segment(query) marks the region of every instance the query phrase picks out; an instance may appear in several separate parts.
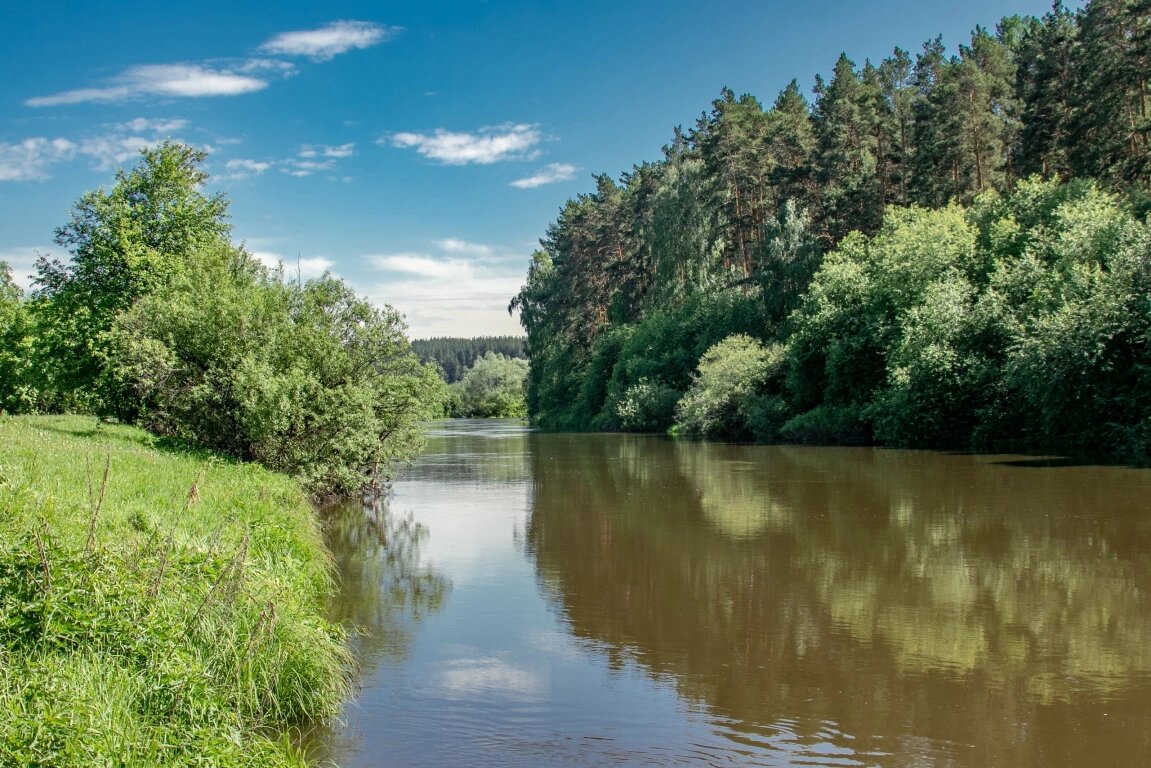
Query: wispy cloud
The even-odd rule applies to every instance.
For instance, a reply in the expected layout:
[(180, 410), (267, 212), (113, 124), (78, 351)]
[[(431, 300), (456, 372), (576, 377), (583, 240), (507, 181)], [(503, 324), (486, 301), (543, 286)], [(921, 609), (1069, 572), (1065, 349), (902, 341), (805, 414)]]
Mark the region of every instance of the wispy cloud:
[(76, 89), (29, 99), (24, 103), (31, 107), (48, 107), (93, 102), (123, 102), (144, 97), (193, 98), (241, 95), (261, 90), (269, 85), (268, 74), (289, 75), (294, 68), (285, 62), (273, 62), (251, 60), (229, 65), (202, 63), (184, 63), (134, 66), (128, 69), (101, 87)]
[(15, 143), (0, 142), (0, 181), (20, 181), (49, 179), (48, 166), (74, 157), (77, 147), (75, 143), (63, 138), (50, 139), (43, 137), (34, 137)]
[(369, 261), (375, 268), (383, 271), (396, 272), (412, 277), (419, 278), (445, 279), (474, 272), (471, 264), (462, 260), (440, 260), (430, 256), (418, 253), (397, 253), (391, 254), (370, 256)]
[(174, 133), (189, 128), (189, 121), (179, 118), (148, 118), (141, 117), (122, 123), (105, 125), (103, 133), (89, 136), (79, 140), (77, 152), (96, 161), (95, 170), (107, 171), (119, 167), (137, 156), (142, 148), (155, 146), (169, 138), (175, 138)]
[(267, 159), (259, 160), (243, 158), (230, 159), (225, 164), (225, 173), (215, 176), (218, 180), (241, 180), (254, 175), (260, 175), (272, 168), (278, 168), (281, 173), (295, 177), (301, 178), (335, 170), (339, 160), (354, 156), (356, 144), (353, 142), (339, 145), (305, 144), (300, 146), (295, 157), (283, 159)]
[(366, 49), (391, 38), (401, 30), (397, 27), (389, 27), (365, 21), (335, 21), (317, 29), (292, 31), (277, 35), (260, 46), (259, 52), (275, 55), (305, 56), (317, 61), (325, 61), (354, 49)]
[(254, 175), (261, 175), (275, 164), (269, 161), (260, 161), (244, 158), (232, 158), (225, 163), (225, 173), (219, 175), (215, 178), (222, 180), (241, 180)]
[(538, 156), (539, 152), (534, 148), (543, 139), (537, 126), (530, 124), (508, 124), (500, 126), (482, 128), (474, 133), (448, 131), (444, 129), (438, 129), (432, 134), (401, 132), (379, 141), (401, 148), (414, 148), (419, 154), (447, 165), (488, 164), (511, 160), (529, 160)]
[(140, 117), (123, 123), (108, 124), (101, 127), (101, 132), (78, 138), (64, 138), (32, 137), (17, 143), (0, 143), (0, 181), (30, 181), (50, 178), (49, 170), (51, 166), (80, 157), (87, 157), (95, 161), (94, 168), (102, 171), (118, 167), (136, 156), (143, 147), (154, 146), (189, 125), (188, 121), (176, 118), (152, 119)]
[(182, 119), (149, 119), (140, 117), (122, 124), (123, 128), (137, 133), (144, 132), (150, 132), (160, 134), (170, 134), (188, 127), (189, 121)]
[(48, 107), (90, 103), (115, 103), (147, 98), (199, 98), (243, 95), (266, 89), (273, 79), (287, 77), (296, 72), (296, 64), (268, 56), (305, 56), (315, 61), (325, 61), (350, 50), (370, 47), (392, 36), (398, 29), (361, 21), (336, 21), (318, 29), (287, 32), (274, 37), (257, 48), (261, 56), (243, 58), (135, 65), (96, 85), (30, 98), (24, 104), (30, 107)]
[(517, 322), (507, 314), (507, 304), (522, 283), (523, 265), (526, 259), (490, 246), (472, 243), (454, 237), (435, 241), (439, 253), (401, 252), (366, 257), (367, 262), (381, 274), (382, 280), (366, 291), (375, 302), (391, 304), (405, 314), (413, 337), (449, 335), (466, 326), (476, 334), (498, 335), (519, 332)]
[(354, 155), (355, 143), (349, 143), (337, 146), (321, 145), (302, 145), (298, 155), (303, 158), (314, 158), (318, 157), (331, 158), (346, 158)]
[(436, 246), (445, 252), (451, 254), (473, 255), (477, 256), (486, 257), (493, 255), (494, 249), (490, 246), (468, 242), (458, 238), (448, 238), (434, 241), (433, 241)]
[(284, 160), (279, 163), (282, 172), (295, 177), (306, 177), (318, 173), (334, 170), (338, 160), (354, 155), (355, 143), (350, 143), (336, 146), (320, 145), (302, 145), (296, 158)]
[(525, 189), (532, 188), (573, 179), (577, 168), (572, 164), (552, 163), (531, 176), (513, 181), (510, 186)]

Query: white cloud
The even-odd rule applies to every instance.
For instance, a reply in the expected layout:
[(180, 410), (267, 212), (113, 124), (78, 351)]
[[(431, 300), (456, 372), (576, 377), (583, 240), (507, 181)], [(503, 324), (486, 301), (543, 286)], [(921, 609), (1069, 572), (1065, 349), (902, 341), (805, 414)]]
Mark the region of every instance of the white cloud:
[(307, 177), (319, 172), (331, 170), (334, 168), (334, 162), (330, 160), (324, 161), (290, 159), (282, 162), (281, 171), (294, 177)]
[(293, 260), (285, 259), (281, 254), (265, 251), (251, 251), (250, 255), (271, 269), (276, 269), (282, 266), (286, 276), (290, 278), (298, 276), (305, 280), (319, 277), (334, 266), (334, 261), (323, 257), (299, 258)]
[(261, 174), (272, 166), (272, 163), (252, 160), (248, 159), (236, 158), (227, 161), (225, 165), (226, 170), (234, 172), (243, 172)]
[(110, 170), (121, 166), (131, 159), (137, 156), (142, 148), (158, 145), (163, 139), (138, 136), (129, 136), (112, 133), (107, 135), (88, 138), (81, 141), (78, 148), (79, 153), (93, 158), (96, 162), (95, 169), (103, 171)]
[(0, 181), (22, 181), (46, 179), (50, 177), (49, 170), (50, 166), (82, 156), (95, 160), (94, 169), (104, 171), (118, 167), (137, 156), (141, 148), (155, 146), (174, 132), (186, 128), (189, 124), (187, 120), (171, 118), (165, 119), (152, 119), (140, 117), (127, 122), (104, 126), (104, 133), (92, 135), (79, 139), (34, 137), (15, 143), (0, 143)]
[(526, 189), (573, 179), (577, 167), (570, 164), (552, 163), (531, 176), (513, 181), (510, 185), (517, 188)]
[(254, 175), (261, 175), (275, 164), (270, 161), (260, 161), (243, 158), (232, 158), (225, 163), (225, 173), (216, 175), (215, 178), (219, 180), (242, 180)]
[(539, 154), (534, 148), (542, 138), (537, 126), (528, 124), (509, 124), (501, 126), (483, 128), (474, 133), (457, 133), (438, 128), (432, 135), (409, 132), (403, 132), (392, 135), (390, 141), (393, 146), (401, 148), (415, 148), (419, 154), (447, 165), (486, 164), (510, 160), (531, 160)]
[[(517, 321), (508, 315), (507, 304), (523, 283), (523, 264), (492, 264), (483, 252), (494, 253), (492, 248), (451, 238), (437, 242), (448, 257), (409, 252), (369, 256), (366, 260), (386, 277), (365, 292), (374, 302), (390, 304), (405, 314), (412, 338), (449, 335), (501, 335), (522, 333)], [(479, 256), (471, 259), (461, 258), (466, 255)]]
[(280, 162), (281, 172), (294, 177), (306, 177), (321, 172), (334, 170), (337, 160), (346, 158), (355, 154), (355, 142), (335, 146), (327, 145), (302, 145), (296, 158), (287, 159)]
[(73, 142), (63, 138), (50, 139), (43, 137), (34, 137), (15, 143), (0, 142), (0, 181), (17, 181), (40, 180), (50, 178), (47, 169), (52, 164), (70, 159), (75, 155), (77, 147)]
[(547, 681), (538, 673), (522, 667), (515, 666), (501, 659), (493, 657), (456, 659), (447, 661), (439, 674), (439, 684), (442, 691), (452, 697), (473, 697), (487, 699), (493, 696), (503, 696), (523, 700), (537, 700), (545, 697), (548, 689)]
[(137, 133), (146, 131), (161, 134), (170, 134), (188, 127), (189, 121), (182, 119), (149, 119), (140, 117), (122, 124), (123, 129)]
[(105, 87), (76, 89), (51, 95), (28, 99), (25, 104), (31, 107), (57, 106), (91, 102), (117, 102), (148, 96), (179, 98), (191, 98), (240, 95), (261, 90), (269, 84), (267, 80), (252, 74), (270, 71), (287, 73), (282, 62), (245, 61), (233, 66), (220, 66), (193, 63), (150, 65), (141, 65), (129, 68), (109, 82)]
[(35, 272), (35, 262), (39, 255), (51, 256), (51, 246), (30, 246), (0, 249), (0, 261), (5, 262), (9, 265), (14, 282), (27, 292), (31, 287), (31, 277)]
[(280, 34), (260, 46), (259, 51), (275, 55), (306, 56), (317, 61), (324, 61), (354, 49), (366, 49), (392, 37), (399, 29), (363, 21), (335, 21), (317, 29), (293, 31)]
[[(279, 168), (280, 172), (289, 176), (301, 178), (324, 172), (336, 170), (337, 161), (355, 155), (355, 142), (339, 145), (331, 145), (309, 144), (301, 145), (296, 157), (278, 160), (257, 160), (238, 158), (228, 160), (225, 164), (225, 173), (216, 177), (217, 179), (236, 180), (247, 178), (254, 174), (259, 175), (272, 168)], [(349, 181), (350, 177), (343, 177), (342, 180)]]
[(429, 256), (416, 253), (401, 253), (399, 254), (369, 256), (369, 260), (376, 269), (400, 273), (420, 278), (446, 279), (473, 272), (469, 262), (457, 260), (442, 261)]
[(495, 252), (492, 247), (485, 245), (472, 243), (456, 238), (447, 238), (441, 240), (433, 241), (440, 249), (448, 253), (457, 254), (463, 254), (481, 256), (490, 256)]
[(298, 155), (303, 158), (311, 158), (320, 157), (341, 159), (353, 156), (356, 144), (354, 142), (336, 146), (326, 145), (302, 145)]

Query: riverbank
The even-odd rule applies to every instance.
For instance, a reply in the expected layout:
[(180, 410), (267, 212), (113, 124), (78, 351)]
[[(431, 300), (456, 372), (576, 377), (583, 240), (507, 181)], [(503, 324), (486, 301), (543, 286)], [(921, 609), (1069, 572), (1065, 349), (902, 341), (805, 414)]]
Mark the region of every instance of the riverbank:
[(323, 618), (323, 602), (332, 587), (332, 570), (313, 511), (295, 481), (262, 468), (167, 446), (143, 431), (83, 417), (0, 417), (0, 708), (0, 765), (167, 766), (196, 764), (251, 767), (303, 765), (305, 760), (281, 734), (298, 720), (330, 717), (349, 690), (349, 659), (341, 630)]

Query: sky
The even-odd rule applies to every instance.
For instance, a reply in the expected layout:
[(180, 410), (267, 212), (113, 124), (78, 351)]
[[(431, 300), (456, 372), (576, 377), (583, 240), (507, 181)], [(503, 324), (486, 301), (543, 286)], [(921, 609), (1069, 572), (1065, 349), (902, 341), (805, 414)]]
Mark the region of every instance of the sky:
[(726, 86), (769, 103), (794, 78), (808, 95), (816, 73), (829, 73), (841, 51), (858, 63), (885, 58), (896, 45), (913, 52), (940, 33), (953, 53), (977, 24), (992, 27), (1004, 14), (1045, 14), (1049, 0), (930, 2), (907, 0), (780, 2), (775, 0), (649, 1), (608, 0), (270, 1), (2, 0), (0, 9), (0, 223), (0, 256), (26, 288), (37, 253), (67, 258), (52, 237), (82, 193), (114, 183), (116, 168), (133, 166), (139, 147), (172, 138), (206, 150), (207, 191), (228, 197), (234, 239), (259, 258), (306, 279), (330, 270), (377, 304), (390, 304), (405, 314), (411, 338), (521, 334), (506, 305), (524, 281), (531, 254), (567, 199), (594, 190), (593, 174), (617, 175), (643, 162), (658, 159), (678, 124), (689, 128)]

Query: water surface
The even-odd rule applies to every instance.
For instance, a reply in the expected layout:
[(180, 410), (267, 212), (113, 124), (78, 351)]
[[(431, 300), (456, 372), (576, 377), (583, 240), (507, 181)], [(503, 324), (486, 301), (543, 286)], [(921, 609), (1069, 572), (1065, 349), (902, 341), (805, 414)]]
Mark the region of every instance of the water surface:
[(436, 423), (425, 455), (396, 481), (393, 498), (368, 514), (352, 505), (329, 520), (329, 539), (345, 582), (333, 615), (367, 630), (357, 641), (363, 691), (345, 709), (342, 726), (317, 733), (316, 754), (344, 766), (1035, 766), (1137, 765), (1151, 753), (1151, 470), (1077, 466), (1013, 456), (976, 456), (855, 448), (760, 447), (674, 442), (657, 436), (536, 434), (514, 422), (454, 421)]

